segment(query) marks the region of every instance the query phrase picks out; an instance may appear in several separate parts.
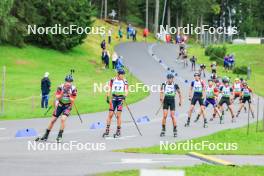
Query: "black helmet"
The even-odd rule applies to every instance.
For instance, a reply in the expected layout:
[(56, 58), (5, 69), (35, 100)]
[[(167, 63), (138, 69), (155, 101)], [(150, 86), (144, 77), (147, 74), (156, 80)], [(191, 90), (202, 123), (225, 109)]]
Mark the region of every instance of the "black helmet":
[(172, 73), (168, 73), (170, 74), (167, 74), (167, 79), (171, 79), (175, 77), (174, 76)]
[(122, 69), (120, 69), (116, 72), (119, 74), (125, 74), (125, 71)]
[(199, 72), (195, 72), (194, 74), (194, 78), (195, 76), (199, 76), (200, 78), (200, 73)]
[(73, 79), (72, 75), (67, 75), (65, 78), (65, 82), (73, 82)]
[(208, 79), (208, 82), (211, 82), (209, 81), (213, 82), (213, 79)]

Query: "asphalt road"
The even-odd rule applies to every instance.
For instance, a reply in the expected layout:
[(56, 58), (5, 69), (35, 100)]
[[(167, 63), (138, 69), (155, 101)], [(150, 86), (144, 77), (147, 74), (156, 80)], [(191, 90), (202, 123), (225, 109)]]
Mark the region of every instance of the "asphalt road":
[[(70, 142), (79, 143), (88, 146), (87, 150), (79, 150), (75, 148), (71, 151), (60, 150), (52, 148), (51, 146), (56, 147), (55, 139), (59, 128), (59, 123), (57, 123), (47, 142), (38, 144), (40, 148), (37, 151), (29, 150), (29, 142), (32, 142), (34, 138), (14, 138), (15, 134), (18, 129), (29, 128), (35, 128), (41, 136), (42, 135), (48, 123), (49, 119), (37, 119), (6, 121), (0, 121), (0, 175), (24, 175), (28, 176), (35, 175), (64, 175), (88, 175), (106, 171), (130, 169), (149, 168), (154, 168), (166, 166), (189, 166), (203, 163), (203, 161), (188, 156), (168, 155), (132, 154), (112, 152), (115, 149), (121, 149), (135, 147), (144, 147), (157, 145), (162, 141), (178, 141), (211, 134), (224, 129), (234, 128), (242, 126), (247, 124), (247, 114), (242, 113), (240, 117), (236, 123), (231, 123), (231, 118), (229, 114), (225, 116), (225, 124), (220, 125), (218, 121), (209, 122), (209, 128), (204, 129), (201, 121), (197, 123), (192, 123), (190, 128), (183, 127), (187, 117), (186, 114), (189, 106), (189, 102), (186, 97), (182, 107), (177, 107), (176, 113), (179, 133), (177, 138), (172, 138), (172, 126), (169, 117), (167, 123), (167, 135), (163, 138), (159, 137), (161, 126), (161, 111), (157, 117), (155, 113), (159, 107), (159, 95), (157, 91), (143, 100), (130, 106), (135, 118), (149, 116), (150, 122), (138, 124), (144, 136), (139, 135), (135, 127), (127, 110), (124, 108), (123, 117), (124, 123), (122, 127), (122, 137), (118, 139), (110, 138), (105, 139), (101, 138), (104, 128), (94, 129), (89, 128), (92, 123), (101, 122), (105, 123), (107, 112), (102, 112), (82, 115), (84, 123), (81, 125), (77, 118), (69, 118), (67, 124), (62, 145)], [(178, 46), (166, 44), (126, 43), (116, 47), (117, 53), (124, 56), (124, 61), (129, 70), (146, 85), (160, 85), (165, 79), (167, 71), (167, 67), (174, 69), (177, 74), (176, 81), (179, 85), (184, 96), (187, 97), (188, 88), (193, 74), (189, 68), (183, 69), (182, 64), (175, 61), (178, 50)], [(257, 159), (253, 156), (222, 156), (226, 159), (230, 159), (239, 164), (264, 164), (264, 159), (260, 156), (257, 163), (252, 161)], [(44, 145), (49, 145), (49, 150), (41, 150)], [(116, 127), (114, 122), (111, 128), (113, 133)], [(208, 110), (208, 118), (212, 115)], [(259, 102), (263, 105), (263, 99)], [(162, 59), (161, 63), (157, 62)]]

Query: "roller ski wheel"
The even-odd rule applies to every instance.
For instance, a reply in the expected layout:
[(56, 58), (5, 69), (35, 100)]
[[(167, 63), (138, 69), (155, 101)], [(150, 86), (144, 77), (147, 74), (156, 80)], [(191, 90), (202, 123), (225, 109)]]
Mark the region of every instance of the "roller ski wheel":
[(164, 137), (165, 135), (165, 131), (161, 131), (160, 136), (160, 137)]

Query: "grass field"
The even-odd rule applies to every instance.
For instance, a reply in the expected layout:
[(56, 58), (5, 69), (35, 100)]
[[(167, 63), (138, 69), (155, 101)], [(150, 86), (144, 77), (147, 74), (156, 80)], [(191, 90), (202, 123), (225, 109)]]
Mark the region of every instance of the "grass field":
[[(178, 167), (170, 168), (164, 168), (162, 169), (177, 170), (184, 170), (185, 172), (185, 176), (260, 176), (264, 175), (264, 167), (262, 166), (245, 166), (237, 167), (223, 166), (211, 165), (203, 164), (201, 165), (197, 165), (193, 167), (189, 167), (177, 168)], [(119, 171), (99, 174), (96, 176), (139, 176), (140, 172), (137, 170), (130, 170), (128, 171)]]
[[(76, 104), (79, 109), (80, 113), (87, 113), (107, 110), (108, 106), (105, 101), (105, 93), (93, 93), (93, 83), (101, 83), (105, 84), (109, 79), (115, 76), (115, 71), (111, 69), (105, 71), (102, 67), (101, 60), (101, 53), (100, 42), (102, 41), (103, 37), (99, 35), (92, 35), (87, 37), (85, 43), (76, 47), (70, 51), (64, 53), (50, 49), (40, 48), (33, 46), (27, 46), (22, 49), (10, 46), (0, 46), (0, 70), (5, 64), (6, 68), (5, 97), (4, 105), (5, 105), (4, 113), (0, 115), (0, 120), (19, 119), (39, 117), (43, 117), (44, 111), (40, 107), (40, 81), (47, 70), (50, 74), (50, 78), (52, 83), (50, 104), (54, 99), (54, 93), (56, 89), (64, 80), (66, 74), (69, 74), (70, 69), (75, 69), (74, 82), (78, 89), (78, 97), (76, 101)], [(111, 45), (107, 45), (107, 49), (112, 53), (114, 49), (114, 46), (120, 43), (116, 37), (117, 35), (118, 25), (112, 25), (100, 20), (96, 20), (94, 26), (106, 26), (106, 30), (111, 26), (113, 30), (113, 41)], [(142, 99), (148, 95), (148, 93), (140, 92), (136, 93), (131, 93), (127, 100), (130, 103), (138, 101)], [(138, 80), (129, 73), (127, 78), (130, 84), (134, 84), (141, 81)], [(138, 29), (138, 40), (143, 42), (142, 29)], [(149, 41), (154, 41), (154, 37), (150, 37)], [(122, 42), (128, 42), (124, 38)], [(123, 31), (125, 28), (124, 23), (123, 25)], [(2, 70), (0, 76), (2, 79)]]
[[(169, 154), (186, 154), (189, 152), (194, 151), (205, 154), (216, 155), (226, 154), (229, 155), (264, 155), (264, 131), (261, 131), (263, 122), (262, 121), (258, 123), (259, 127), (259, 132), (256, 132), (256, 124), (251, 124), (249, 130), (249, 135), (247, 135), (247, 127), (245, 127), (234, 129), (230, 129), (222, 131), (206, 136), (193, 139), (190, 141), (181, 141), (176, 143), (181, 143), (192, 142), (193, 144), (200, 143), (207, 141), (209, 141), (205, 143), (212, 143), (214, 144), (225, 143), (225, 150), (219, 150), (207, 147), (201, 150), (185, 150), (181, 147), (177, 148), (178, 149), (170, 148), (167, 150), (161, 149), (159, 144), (153, 147), (141, 148), (132, 148), (121, 150), (119, 150), (123, 152), (142, 153)], [(233, 143), (235, 143), (237, 150), (229, 145)]]
[[(264, 81), (264, 68), (263, 70), (264, 64), (264, 45), (251, 44), (249, 45), (236, 45), (226, 44), (228, 54), (234, 54), (236, 59), (236, 65), (239, 66), (245, 65), (246, 66), (250, 65), (252, 72), (252, 77), (249, 81), (249, 84), (258, 95), (264, 96), (264, 84), (261, 83)], [(190, 56), (195, 55), (198, 59), (198, 63), (202, 63), (206, 64), (207, 68), (210, 69), (210, 66), (211, 62), (209, 59), (209, 57), (204, 55), (204, 50), (206, 50), (199, 45), (194, 44), (193, 46), (192, 44), (188, 50), (188, 53)], [(233, 79), (238, 76), (230, 72), (226, 72), (223, 68), (223, 66), (219, 66), (218, 69), (218, 75), (221, 76), (225, 75), (230, 77)], [(241, 75), (242, 77), (246, 78), (246, 75)]]

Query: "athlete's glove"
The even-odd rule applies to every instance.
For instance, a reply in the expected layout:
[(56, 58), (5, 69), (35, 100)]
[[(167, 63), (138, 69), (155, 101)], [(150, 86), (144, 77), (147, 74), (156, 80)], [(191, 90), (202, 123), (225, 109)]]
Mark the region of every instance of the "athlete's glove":
[(107, 96), (106, 102), (109, 104), (110, 103), (109, 98), (109, 96)]

